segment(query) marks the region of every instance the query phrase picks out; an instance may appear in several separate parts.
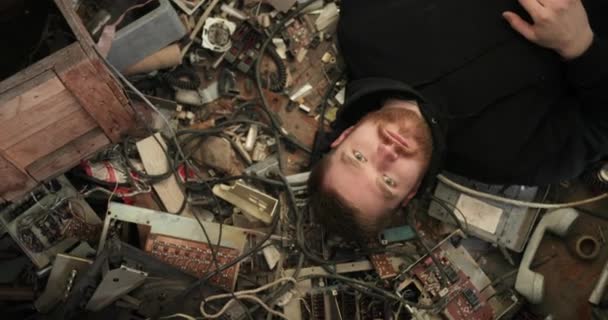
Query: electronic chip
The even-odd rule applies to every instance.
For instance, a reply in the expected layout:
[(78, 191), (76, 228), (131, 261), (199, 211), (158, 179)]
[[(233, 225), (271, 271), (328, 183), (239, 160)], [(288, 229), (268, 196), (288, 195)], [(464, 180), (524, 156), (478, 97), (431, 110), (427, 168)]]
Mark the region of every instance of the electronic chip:
[(476, 308), (480, 303), (479, 299), (473, 290), (469, 288), (465, 288), (462, 293), (464, 297), (470, 305), (474, 308)]

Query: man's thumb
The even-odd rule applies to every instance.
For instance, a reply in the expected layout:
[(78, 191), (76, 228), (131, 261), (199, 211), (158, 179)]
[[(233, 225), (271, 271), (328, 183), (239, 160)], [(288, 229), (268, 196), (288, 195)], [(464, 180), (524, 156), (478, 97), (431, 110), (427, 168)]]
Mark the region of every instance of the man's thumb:
[(511, 26), (515, 30), (523, 36), (530, 41), (534, 42), (536, 40), (536, 36), (533, 27), (519, 16), (513, 12), (507, 11), (508, 12), (503, 12), (503, 16)]

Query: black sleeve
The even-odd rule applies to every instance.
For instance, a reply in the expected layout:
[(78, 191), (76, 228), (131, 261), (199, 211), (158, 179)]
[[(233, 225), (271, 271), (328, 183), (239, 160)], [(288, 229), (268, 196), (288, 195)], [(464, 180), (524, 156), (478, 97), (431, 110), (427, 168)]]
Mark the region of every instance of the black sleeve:
[(588, 157), (593, 158), (597, 155), (607, 153), (605, 149), (608, 148), (608, 44), (605, 39), (596, 36), (590, 48), (581, 56), (566, 63), (566, 76), (573, 89), (579, 104), (580, 113), (584, 123), (583, 135), (587, 148), (590, 153)]
[(567, 76), (571, 84), (574, 88), (581, 102), (584, 109), (592, 109), (602, 106), (602, 109), (607, 109), (608, 103), (608, 45), (605, 40), (596, 36), (591, 46), (584, 54), (577, 58), (567, 62)]

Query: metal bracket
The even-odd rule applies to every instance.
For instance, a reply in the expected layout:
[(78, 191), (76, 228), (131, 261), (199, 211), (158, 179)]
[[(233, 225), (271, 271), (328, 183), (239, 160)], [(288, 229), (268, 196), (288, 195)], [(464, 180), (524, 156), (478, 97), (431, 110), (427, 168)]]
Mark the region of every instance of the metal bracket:
[(63, 254), (57, 254), (45, 289), (42, 295), (35, 301), (34, 305), (37, 310), (42, 313), (48, 312), (62, 300), (64, 291), (65, 290), (72, 271), (76, 271), (80, 273), (88, 268), (92, 264), (91, 260), (71, 256)]
[[(207, 239), (201, 231), (201, 228), (195, 219), (175, 215), (158, 211), (111, 202), (109, 207), (109, 211), (105, 220), (99, 245), (98, 254), (103, 250), (109, 230), (111, 222), (115, 220), (151, 226), (150, 233), (164, 235), (206, 243)], [(226, 225), (223, 225), (222, 230), (221, 246), (237, 249), (242, 252), (246, 243), (246, 230)], [(217, 243), (219, 236), (219, 224), (203, 221), (201, 222), (207, 231), (212, 243)]]
[(278, 204), (278, 200), (253, 188), (248, 186), (241, 181), (238, 181), (233, 185), (218, 184), (213, 187), (213, 193), (224, 200), (243, 210), (243, 212), (268, 224), (270, 224), (277, 208)]
[(274, 170), (278, 170), (278, 161), (277, 157), (273, 155), (268, 157), (264, 160), (250, 166), (245, 169), (245, 174), (248, 175), (256, 176), (264, 178), (269, 178), (269, 173)]
[(108, 272), (102, 280), (91, 298), (87, 304), (86, 309), (92, 311), (98, 311), (115, 301), (119, 299), (124, 295), (143, 284), (148, 274), (142, 271), (126, 267), (127, 266), (121, 266), (120, 268), (114, 269)]

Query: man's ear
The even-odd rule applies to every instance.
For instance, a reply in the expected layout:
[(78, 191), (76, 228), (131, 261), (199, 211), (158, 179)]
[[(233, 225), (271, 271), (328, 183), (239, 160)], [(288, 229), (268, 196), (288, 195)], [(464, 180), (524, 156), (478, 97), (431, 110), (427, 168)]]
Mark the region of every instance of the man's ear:
[(403, 201), (402, 200), (401, 206), (404, 207), (410, 202), (412, 198), (416, 195), (420, 185), (421, 185), (421, 181), (419, 181), (406, 196)]
[(331, 148), (334, 148), (341, 144), (348, 136), (354, 130), (354, 126), (352, 126), (343, 131), (341, 135), (330, 144)]
[(417, 189), (416, 189), (412, 191), (405, 197), (406, 198), (402, 201), (401, 206), (403, 207), (407, 206), (407, 205), (416, 194), (417, 193)]

